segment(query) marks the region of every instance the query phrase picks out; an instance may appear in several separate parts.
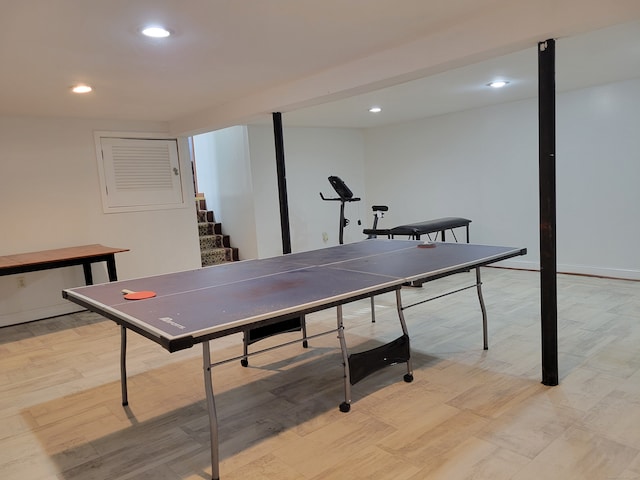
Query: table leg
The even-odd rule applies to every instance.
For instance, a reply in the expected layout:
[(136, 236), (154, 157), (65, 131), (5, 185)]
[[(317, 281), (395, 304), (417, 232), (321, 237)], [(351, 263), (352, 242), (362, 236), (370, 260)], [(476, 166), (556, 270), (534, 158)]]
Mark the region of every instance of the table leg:
[(376, 319), (375, 318), (375, 303), (374, 296), (372, 296), (370, 297), (371, 309), (371, 313), (372, 323), (375, 323)]
[(211, 373), (211, 361), (209, 341), (202, 342), (203, 348), (203, 364), (205, 391), (209, 417), (210, 437), (211, 460), (212, 470), (212, 480), (219, 480), (219, 444), (217, 418)]
[(85, 262), (83, 264), (82, 263), (85, 280), (85, 284), (88, 285), (93, 285), (92, 271), (90, 262)]
[(488, 350), (488, 329), (487, 314), (485, 304), (483, 298), (481, 286), (482, 284), (480, 271), (480, 267), (476, 267), (476, 286), (481, 309), (482, 313), (483, 329), (483, 346), (484, 350)]
[(127, 379), (126, 368), (126, 349), (127, 345), (126, 328), (123, 326), (121, 326), (121, 352), (120, 361), (121, 379), (122, 401), (122, 405), (127, 407), (128, 403)]
[(345, 412), (349, 412), (351, 404), (351, 391), (350, 372), (348, 352), (344, 335), (343, 314), (342, 309), (342, 305), (337, 305), (337, 331), (343, 358), (344, 376), (345, 400), (344, 402), (340, 404), (340, 411)]
[(117, 281), (117, 276), (115, 258), (115, 254), (114, 256), (113, 254), (108, 257), (106, 261), (109, 281), (112, 282)]
[(303, 348), (308, 348), (307, 332), (306, 323), (306, 316), (301, 314), (300, 318), (301, 328), (303, 341), (302, 344)]
[[(401, 289), (396, 289), (396, 297), (397, 309), (402, 330), (404, 335), (409, 342), (409, 336), (407, 327), (403, 312), (401, 296)], [(412, 362), (410, 354), (410, 346), (408, 352), (406, 363), (407, 363), (407, 373), (404, 377), (405, 382), (412, 382), (413, 378)]]

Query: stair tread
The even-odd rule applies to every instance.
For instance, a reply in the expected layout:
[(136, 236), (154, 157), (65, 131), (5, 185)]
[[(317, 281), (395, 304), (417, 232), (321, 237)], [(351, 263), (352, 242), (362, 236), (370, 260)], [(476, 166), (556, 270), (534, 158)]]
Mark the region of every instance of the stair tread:
[(228, 237), (228, 235), (224, 234), (220, 234), (215, 233), (211, 234), (207, 234), (199, 235), (201, 237)]

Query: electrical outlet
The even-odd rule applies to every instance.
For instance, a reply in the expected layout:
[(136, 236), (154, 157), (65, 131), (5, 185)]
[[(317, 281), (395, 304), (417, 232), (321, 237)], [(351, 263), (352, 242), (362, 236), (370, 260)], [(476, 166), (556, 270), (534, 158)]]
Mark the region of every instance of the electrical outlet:
[(18, 276), (17, 279), (18, 287), (26, 287), (25, 277), (23, 276)]
[(322, 235), (323, 242), (327, 242), (329, 238), (327, 233), (325, 232), (323, 232)]

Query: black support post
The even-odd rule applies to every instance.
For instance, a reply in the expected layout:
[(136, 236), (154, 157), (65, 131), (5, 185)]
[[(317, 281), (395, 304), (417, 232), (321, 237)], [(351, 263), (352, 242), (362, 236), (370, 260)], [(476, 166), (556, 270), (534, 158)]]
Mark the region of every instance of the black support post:
[(285, 160), (284, 153), (284, 144), (281, 113), (279, 112), (272, 113), (273, 120), (277, 174), (279, 198), (282, 244), (283, 254), (291, 253), (290, 222), (289, 221), (288, 202), (286, 182)]
[(555, 150), (556, 146), (555, 101), (555, 41), (551, 39), (538, 43), (539, 117), (539, 198), (540, 220), (540, 257), (541, 281), (542, 384), (550, 386), (558, 385), (558, 350), (557, 327), (557, 275), (556, 252), (556, 169)]

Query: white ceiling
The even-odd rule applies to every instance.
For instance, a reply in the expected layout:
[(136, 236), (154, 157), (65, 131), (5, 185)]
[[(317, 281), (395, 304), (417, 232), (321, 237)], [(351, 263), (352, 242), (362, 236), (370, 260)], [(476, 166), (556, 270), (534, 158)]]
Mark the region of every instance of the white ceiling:
[[(392, 124), (490, 105), (536, 97), (538, 93), (538, 66), (537, 47), (531, 47), (524, 50), (390, 87), (313, 107), (304, 108), (285, 114), (283, 118), (284, 125), (309, 126), (371, 127)], [(560, 92), (631, 79), (640, 77), (640, 22), (631, 22), (567, 38), (557, 39), (556, 44), (556, 90)], [(489, 82), (496, 79), (508, 80), (509, 84), (501, 89), (494, 89), (487, 86)], [(368, 109), (376, 104), (384, 110), (377, 114), (368, 113)]]
[[(359, 126), (389, 123), (536, 95), (537, 41), (558, 37), (558, 87), (571, 88), (640, 76), (640, 0), (526, 0), (55, 0), (0, 0), (0, 116), (42, 116), (164, 121), (174, 133), (192, 133), (268, 118), (271, 111), (283, 111), (285, 124)], [(162, 23), (175, 32), (169, 39), (153, 40), (139, 36), (139, 28), (148, 23)], [(498, 74), (512, 81), (503, 91), (491, 91), (483, 85)], [(70, 94), (70, 87), (79, 81), (93, 85), (95, 91), (85, 96)], [(374, 118), (365, 110), (372, 103), (382, 104), (384, 112)], [(586, 35), (578, 35), (612, 25), (619, 26)]]

